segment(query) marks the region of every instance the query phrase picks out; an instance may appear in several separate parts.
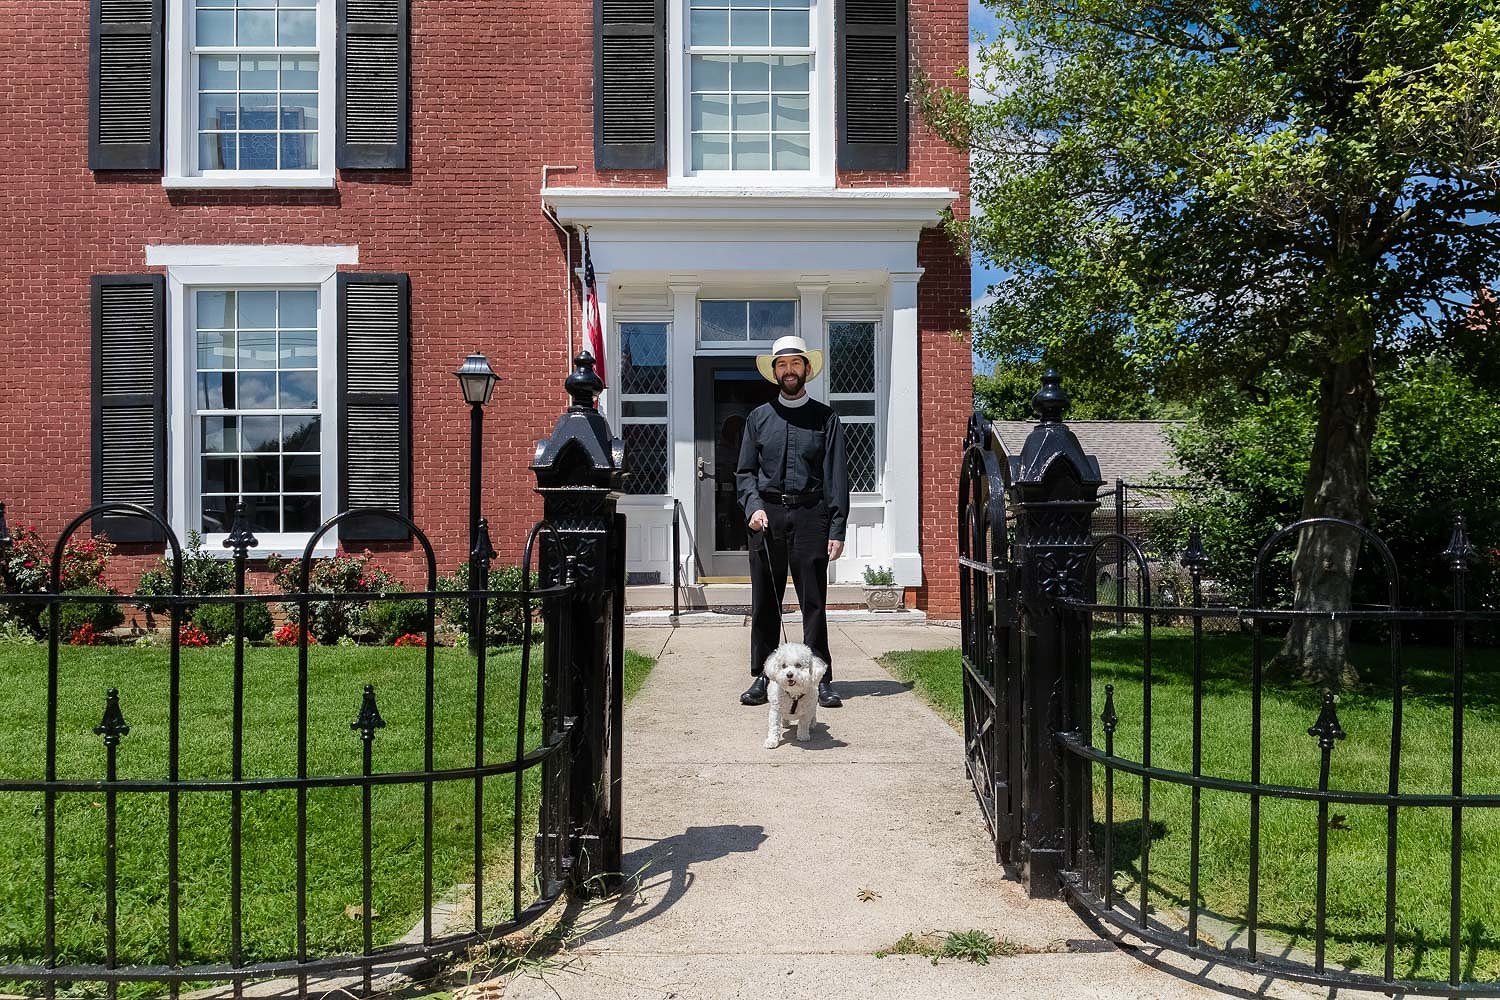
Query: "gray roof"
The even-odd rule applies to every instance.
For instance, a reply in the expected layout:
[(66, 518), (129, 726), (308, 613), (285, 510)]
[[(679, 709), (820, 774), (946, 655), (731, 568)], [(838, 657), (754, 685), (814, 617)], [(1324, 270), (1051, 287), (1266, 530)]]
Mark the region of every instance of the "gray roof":
[[(1178, 423), (1173, 421), (1130, 420), (1126, 421), (1092, 420), (1077, 420), (1066, 422), (1086, 452), (1096, 457), (1107, 487), (1112, 487), (1116, 479), (1139, 484), (1179, 475), (1181, 471), (1174, 458), (1167, 436), (1168, 429)], [(1019, 456), (1026, 437), (1036, 425), (1034, 421), (995, 421), (993, 425), (1007, 454)]]

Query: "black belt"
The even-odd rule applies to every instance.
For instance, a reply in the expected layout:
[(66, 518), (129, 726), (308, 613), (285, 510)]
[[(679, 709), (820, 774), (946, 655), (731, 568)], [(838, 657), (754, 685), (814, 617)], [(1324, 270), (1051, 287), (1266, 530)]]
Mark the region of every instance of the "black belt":
[(823, 502), (824, 498), (822, 492), (791, 493), (761, 492), (760, 496), (765, 503), (781, 506), (794, 507), (809, 506)]

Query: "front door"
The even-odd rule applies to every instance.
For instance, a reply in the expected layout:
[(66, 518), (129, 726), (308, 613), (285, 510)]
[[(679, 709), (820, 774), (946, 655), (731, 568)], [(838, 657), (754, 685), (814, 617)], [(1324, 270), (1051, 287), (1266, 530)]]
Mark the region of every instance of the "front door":
[(696, 537), (708, 582), (749, 581), (747, 519), (736, 498), (735, 474), (746, 418), (752, 409), (774, 398), (778, 387), (764, 379), (756, 369), (754, 356), (699, 356), (695, 366), (695, 417), (696, 467), (698, 486), (698, 518)]

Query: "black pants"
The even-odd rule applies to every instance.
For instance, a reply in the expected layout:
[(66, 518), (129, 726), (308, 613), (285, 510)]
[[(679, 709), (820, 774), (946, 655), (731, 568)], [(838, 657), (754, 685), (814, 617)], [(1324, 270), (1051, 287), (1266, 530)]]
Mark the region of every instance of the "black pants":
[[(826, 610), (829, 530), (829, 512), (824, 505), (802, 507), (767, 506), (768, 528), (749, 534), (749, 556), (752, 586), (751, 675), (760, 677), (765, 661), (781, 642), (781, 607), (789, 568), (803, 618), (802, 641), (830, 667), (825, 679), (833, 680), (832, 659), (829, 651)], [(767, 567), (767, 542), (770, 550), (770, 563)]]

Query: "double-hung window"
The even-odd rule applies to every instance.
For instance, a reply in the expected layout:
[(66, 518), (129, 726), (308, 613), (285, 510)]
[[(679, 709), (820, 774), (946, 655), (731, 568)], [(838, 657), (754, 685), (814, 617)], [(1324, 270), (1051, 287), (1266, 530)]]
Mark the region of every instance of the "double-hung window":
[(620, 398), (622, 435), (629, 458), (629, 476), (626, 481), (626, 491), (632, 494), (663, 495), (669, 492), (667, 405), (667, 372), (668, 324), (660, 322), (625, 322), (618, 325), (620, 352)]
[(686, 0), (685, 36), (687, 117), (686, 127), (687, 171), (696, 176), (763, 174), (806, 178), (818, 163), (814, 123), (818, 118), (815, 56), (817, 35), (816, 0)]
[(828, 372), (829, 404), (840, 417), (845, 440), (851, 491), (857, 493), (875, 493), (880, 490), (877, 409), (877, 323), (869, 321), (830, 322), (827, 327), (829, 349)]
[(333, 179), (335, 0), (174, 0), (185, 42), (177, 56), (170, 114), (180, 125), (169, 132), (168, 183), (235, 186), (316, 184)]

